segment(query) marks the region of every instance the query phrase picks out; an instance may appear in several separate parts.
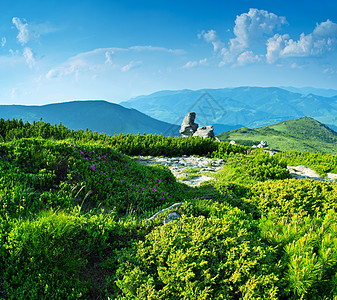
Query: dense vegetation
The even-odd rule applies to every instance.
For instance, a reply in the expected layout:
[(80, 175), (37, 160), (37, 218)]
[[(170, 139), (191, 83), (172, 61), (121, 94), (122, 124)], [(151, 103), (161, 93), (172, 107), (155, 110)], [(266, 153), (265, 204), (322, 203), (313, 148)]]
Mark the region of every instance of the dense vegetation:
[[(199, 138), (186, 139), (149, 135), (101, 135), (87, 131), (72, 131), (61, 125), (57, 126), (41, 122), (30, 124), (15, 120), (9, 121), (0, 120), (0, 134), (3, 140), (0, 144), (0, 298), (19, 299), (331, 299), (337, 298), (337, 216), (335, 208), (337, 203), (337, 186), (335, 182), (292, 179), (286, 168), (287, 160), (306, 159), (314, 165), (316, 161), (326, 161), (333, 171), (335, 156), (327, 154), (287, 153), (272, 156), (261, 150), (251, 151), (245, 147), (213, 142)], [(204, 155), (222, 158), (227, 162), (222, 171), (215, 174), (217, 179), (195, 189), (177, 182), (167, 167), (138, 165), (129, 155)], [(174, 210), (182, 216), (179, 220), (163, 224), (169, 210), (150, 222), (146, 220), (156, 212), (179, 201)]]
[(263, 140), (267, 141), (269, 146), (275, 150), (284, 151), (294, 150), (299, 151), (306, 151), (315, 152), (319, 151), (332, 154), (337, 154), (337, 149), (336, 145), (337, 141), (337, 133), (332, 130), (323, 124), (310, 117), (304, 117), (299, 119), (280, 122), (276, 124), (254, 129), (242, 128), (222, 133), (218, 136), (221, 141), (229, 141), (234, 140), (238, 144), (249, 146), (258, 145), (262, 139)]

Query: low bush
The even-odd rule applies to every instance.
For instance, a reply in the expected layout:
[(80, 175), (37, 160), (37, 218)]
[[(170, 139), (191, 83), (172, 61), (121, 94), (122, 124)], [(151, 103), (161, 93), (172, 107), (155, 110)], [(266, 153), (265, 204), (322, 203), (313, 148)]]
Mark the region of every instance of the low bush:
[(278, 278), (273, 272), (271, 265), (274, 248), (266, 246), (261, 243), (252, 219), (247, 219), (247, 215), (237, 209), (232, 209), (220, 218), (214, 217), (206, 218), (202, 216), (196, 217), (185, 217), (181, 219), (156, 228), (141, 241), (137, 243), (130, 249), (120, 252), (120, 266), (117, 272), (117, 284), (123, 293), (119, 298), (134, 299), (236, 299), (240, 298), (247, 299), (277, 299), (278, 292), (277, 283)]

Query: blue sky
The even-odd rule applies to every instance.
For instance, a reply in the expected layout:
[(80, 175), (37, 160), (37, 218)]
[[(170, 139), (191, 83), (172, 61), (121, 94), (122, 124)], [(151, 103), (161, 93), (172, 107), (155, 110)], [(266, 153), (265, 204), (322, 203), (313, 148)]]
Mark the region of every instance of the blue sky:
[(165, 90), (213, 88), (244, 86), (284, 86), (330, 88), (337, 89), (337, 3), (333, 1), (286, 1), (186, 1), (166, 0), (140, 1), (88, 0), (28, 1), (2, 0), (0, 12), (0, 104), (43, 104), (82, 99), (103, 99), (117, 103), (135, 96)]

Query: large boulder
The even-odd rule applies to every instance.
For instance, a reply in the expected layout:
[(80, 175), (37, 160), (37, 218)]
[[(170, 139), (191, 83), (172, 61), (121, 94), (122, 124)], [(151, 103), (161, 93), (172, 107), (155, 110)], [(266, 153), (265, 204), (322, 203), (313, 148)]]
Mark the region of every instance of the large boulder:
[(195, 133), (192, 135), (195, 136), (204, 138), (208, 138), (215, 139), (215, 137), (213, 127), (212, 125), (208, 126), (205, 126), (199, 127)]
[(198, 127), (198, 124), (194, 123), (195, 117), (196, 117), (196, 113), (194, 112), (189, 112), (185, 117), (182, 123), (181, 128), (179, 131), (182, 135), (184, 137), (188, 137), (193, 136), (193, 134), (197, 131)]

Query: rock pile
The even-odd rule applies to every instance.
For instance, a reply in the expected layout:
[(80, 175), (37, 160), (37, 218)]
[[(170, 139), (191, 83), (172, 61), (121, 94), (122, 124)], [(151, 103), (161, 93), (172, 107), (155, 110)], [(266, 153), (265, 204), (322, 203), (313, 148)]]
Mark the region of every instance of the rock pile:
[(257, 145), (253, 145), (252, 148), (262, 148), (260, 149), (265, 148), (269, 148), (269, 147), (266, 141), (262, 141)]
[(194, 122), (196, 116), (196, 112), (189, 112), (185, 117), (182, 123), (181, 128), (179, 131), (182, 135), (182, 137), (186, 137), (195, 136), (205, 138), (211, 138), (211, 139), (219, 141), (215, 136), (214, 133), (213, 126), (211, 125), (207, 126), (203, 126), (198, 128), (198, 124)]
[(189, 112), (185, 117), (182, 123), (181, 128), (179, 131), (182, 135), (184, 137), (189, 137), (193, 135), (197, 130), (198, 128), (198, 124), (194, 123), (195, 117), (196, 117), (196, 113), (192, 112)]

